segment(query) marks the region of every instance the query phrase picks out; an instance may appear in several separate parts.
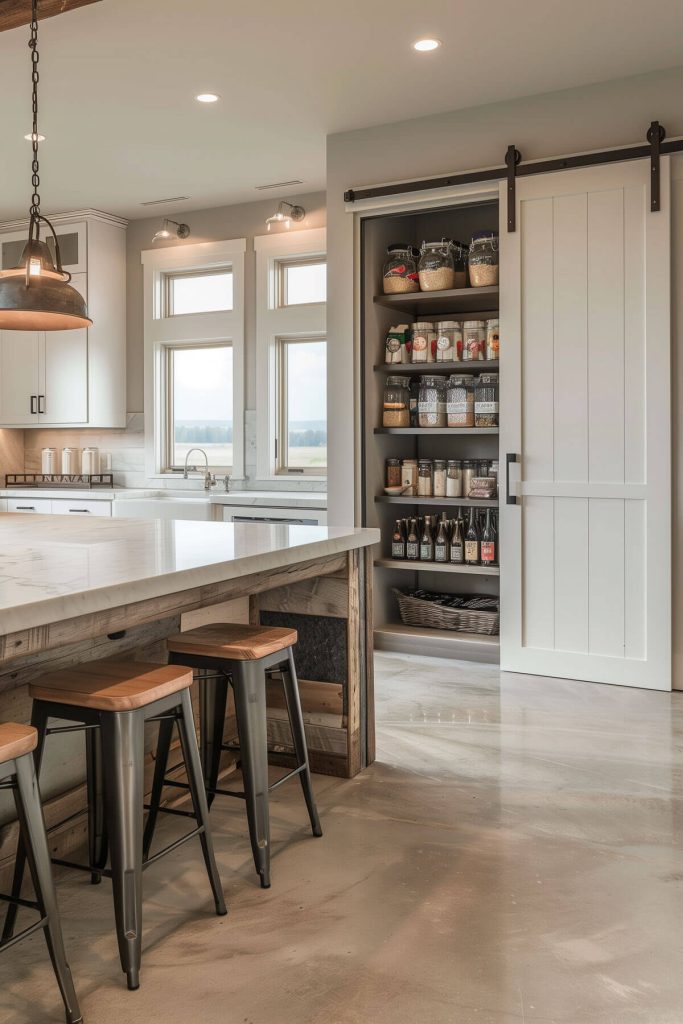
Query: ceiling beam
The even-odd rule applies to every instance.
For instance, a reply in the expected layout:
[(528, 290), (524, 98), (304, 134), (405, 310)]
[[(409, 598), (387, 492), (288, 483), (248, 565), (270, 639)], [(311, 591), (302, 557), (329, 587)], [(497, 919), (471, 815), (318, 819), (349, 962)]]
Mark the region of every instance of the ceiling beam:
[[(31, 10), (31, 0), (0, 0), (0, 32), (24, 26), (30, 24)], [(39, 0), (38, 10), (39, 20), (43, 20), (93, 3), (100, 2), (100, 0)]]

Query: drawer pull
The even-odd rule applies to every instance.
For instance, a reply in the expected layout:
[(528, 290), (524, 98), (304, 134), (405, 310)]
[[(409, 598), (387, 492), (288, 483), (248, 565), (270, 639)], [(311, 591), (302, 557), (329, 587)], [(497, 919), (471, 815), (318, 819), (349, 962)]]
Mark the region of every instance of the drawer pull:
[(78, 513), (91, 514), (91, 510), (83, 508), (69, 508), (68, 511), (70, 513)]
[(36, 507), (34, 506), (16, 506), (17, 511), (30, 511), (34, 512), (36, 511)]

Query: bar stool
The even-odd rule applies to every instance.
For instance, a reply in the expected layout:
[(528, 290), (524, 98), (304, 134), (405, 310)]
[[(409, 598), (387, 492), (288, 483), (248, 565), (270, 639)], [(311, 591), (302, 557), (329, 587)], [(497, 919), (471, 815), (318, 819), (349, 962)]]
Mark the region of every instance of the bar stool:
[[(270, 845), (269, 792), (294, 776), (299, 776), (314, 836), (323, 836), (313, 793), (302, 711), (292, 648), (298, 639), (294, 629), (222, 623), (206, 625), (169, 638), (167, 644), (172, 664), (189, 666), (204, 672), (200, 677), (200, 731), (202, 766), (210, 805), (216, 793), (245, 799), (254, 863), (263, 888), (270, 887)], [(266, 673), (277, 668), (281, 671), (297, 766), (269, 787), (266, 705)], [(221, 751), (236, 749), (223, 742), (223, 735), (229, 682), (233, 686), (244, 793), (217, 788)], [(157, 763), (159, 774), (153, 786), (147, 841), (151, 842), (155, 817), (165, 779), (162, 761), (168, 754), (168, 743)]]
[(80, 1010), (65, 952), (54, 887), (47, 839), (39, 791), (32, 754), (37, 745), (38, 735), (35, 728), (11, 723), (0, 724), (0, 779), (5, 779), (0, 788), (12, 790), (18, 817), (21, 838), (29, 866), (36, 898), (34, 901), (21, 899), (18, 893), (12, 896), (0, 895), (0, 899), (10, 904), (9, 910), (15, 913), (19, 905), (38, 911), (40, 919), (20, 932), (0, 942), (0, 951), (5, 950), (42, 927), (64, 1004), (67, 1024), (79, 1024), (83, 1019)]
[[(215, 861), (190, 696), (192, 673), (179, 667), (101, 660), (44, 675), (28, 686), (33, 700), (32, 724), (37, 728), (36, 767), (39, 773), (45, 737), (49, 734), (86, 730), (88, 764), (89, 840), (90, 864), (86, 866), (54, 858), (54, 863), (89, 871), (94, 882), (104, 876), (112, 878), (117, 937), (121, 964), (130, 990), (138, 988), (141, 959), (142, 870), (193, 837), (199, 836), (218, 916), (227, 912)], [(160, 735), (171, 738), (174, 722), (178, 728), (194, 810), (186, 813), (196, 821), (196, 828), (143, 862), (144, 727), (146, 722), (160, 722)], [(18, 856), (12, 895), (19, 895), (24, 868), (23, 858)], [(79, 724), (48, 729), (49, 717)], [(8, 937), (12, 933), (15, 915), (10, 908), (5, 928)], [(107, 845), (110, 849), (110, 870), (106, 870)]]

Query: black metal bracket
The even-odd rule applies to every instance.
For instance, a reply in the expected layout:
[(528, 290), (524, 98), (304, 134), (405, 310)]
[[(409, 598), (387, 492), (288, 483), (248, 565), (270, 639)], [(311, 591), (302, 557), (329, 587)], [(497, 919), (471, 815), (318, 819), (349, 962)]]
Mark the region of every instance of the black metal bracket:
[(506, 152), (505, 161), (507, 168), (507, 228), (508, 232), (516, 232), (516, 169), (521, 160), (521, 154), (514, 145), (509, 145)]
[(660, 198), (660, 144), (664, 141), (666, 133), (664, 127), (657, 121), (652, 121), (647, 133), (647, 139), (650, 144), (651, 186), (651, 212), (657, 212), (661, 209)]

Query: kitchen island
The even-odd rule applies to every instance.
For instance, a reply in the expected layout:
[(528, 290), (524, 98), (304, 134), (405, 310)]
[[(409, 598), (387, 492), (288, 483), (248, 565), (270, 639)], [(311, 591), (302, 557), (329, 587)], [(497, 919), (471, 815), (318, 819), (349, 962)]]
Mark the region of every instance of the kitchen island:
[[(243, 621), (295, 627), (300, 635), (296, 653), (311, 761), (314, 771), (352, 777), (375, 759), (372, 672), (372, 546), (380, 540), (378, 530), (253, 524), (0, 514), (0, 720), (27, 721), (31, 711), (26, 685), (42, 672), (101, 657), (134, 656), (142, 660), (165, 661), (165, 638), (204, 615), (203, 621), (221, 621), (220, 606), (241, 607)], [(74, 820), (59, 847), (69, 848), (77, 838), (86, 801), (82, 781), (62, 765), (65, 783), (54, 777), (45, 779), (48, 821), (61, 820), (68, 811)], [(290, 744), (280, 689), (274, 682), (268, 693), (269, 743), (286, 759)]]

